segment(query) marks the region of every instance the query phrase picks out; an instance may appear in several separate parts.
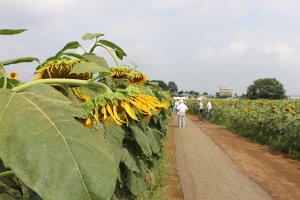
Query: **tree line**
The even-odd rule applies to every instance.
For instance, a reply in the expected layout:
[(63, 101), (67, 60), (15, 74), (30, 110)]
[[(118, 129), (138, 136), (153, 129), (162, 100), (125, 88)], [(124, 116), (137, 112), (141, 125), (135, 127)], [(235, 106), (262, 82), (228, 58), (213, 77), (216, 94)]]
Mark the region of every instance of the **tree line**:
[[(246, 94), (242, 94), (242, 98), (253, 99), (251, 100), (258, 99), (285, 99), (286, 97), (286, 92), (282, 84), (275, 78), (262, 78), (264, 79), (259, 79), (255, 80), (252, 84), (247, 87), (247, 92)], [(176, 93), (179, 95), (183, 93), (188, 93), (194, 96), (198, 96), (200, 92), (190, 91), (178, 91), (178, 88), (175, 82), (173, 81), (168, 82), (168, 84), (161, 80), (152, 80), (148, 82), (153, 82), (157, 83), (158, 86), (165, 90), (169, 90), (171, 94), (172, 93)], [(220, 96), (220, 92), (216, 92), (216, 97), (219, 98), (225, 98), (224, 96)], [(204, 94), (208, 95), (208, 93), (204, 91), (203, 95)]]

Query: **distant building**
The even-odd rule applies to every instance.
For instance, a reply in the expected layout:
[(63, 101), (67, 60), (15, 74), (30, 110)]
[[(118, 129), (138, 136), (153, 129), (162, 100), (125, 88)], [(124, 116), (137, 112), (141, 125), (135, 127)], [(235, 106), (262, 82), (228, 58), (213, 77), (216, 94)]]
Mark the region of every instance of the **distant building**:
[(179, 97), (183, 97), (183, 99), (190, 99), (194, 96), (188, 93), (183, 93), (179, 95)]
[(221, 86), (220, 89), (220, 96), (223, 96), (236, 97), (235, 94), (235, 93), (232, 87), (230, 86)]
[(296, 99), (300, 100), (300, 95), (288, 95), (287, 98), (289, 100), (296, 100)]

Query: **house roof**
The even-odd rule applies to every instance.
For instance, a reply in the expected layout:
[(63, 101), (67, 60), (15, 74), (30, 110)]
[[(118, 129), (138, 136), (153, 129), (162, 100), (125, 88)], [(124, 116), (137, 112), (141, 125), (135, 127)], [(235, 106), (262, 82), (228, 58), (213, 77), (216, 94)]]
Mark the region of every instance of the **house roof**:
[(179, 95), (180, 97), (185, 96), (193, 96), (191, 94), (187, 93), (183, 93)]

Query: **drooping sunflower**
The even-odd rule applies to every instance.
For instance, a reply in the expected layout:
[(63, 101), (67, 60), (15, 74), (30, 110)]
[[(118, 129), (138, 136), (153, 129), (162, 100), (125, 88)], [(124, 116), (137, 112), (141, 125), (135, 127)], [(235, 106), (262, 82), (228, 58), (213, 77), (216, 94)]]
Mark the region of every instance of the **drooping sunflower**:
[(9, 78), (16, 79), (18, 77), (18, 73), (16, 72), (12, 72), (9, 74)]
[(128, 117), (138, 121), (140, 120), (136, 114), (136, 112), (140, 113), (143, 117), (144, 120), (152, 116), (154, 112), (158, 113), (160, 108), (166, 107), (165, 103), (162, 103), (155, 97), (144, 94), (138, 89), (134, 86), (128, 86), (126, 89), (117, 91), (116, 93), (105, 93), (94, 98), (92, 100), (82, 104), (82, 108), (83, 106), (92, 115), (97, 119), (101, 120), (105, 125), (105, 123), (112, 124), (114, 120), (119, 125), (125, 123), (129, 125)]
[(141, 86), (148, 81), (148, 79), (143, 73), (136, 71), (135, 70), (129, 78), (127, 83), (128, 85), (133, 84), (137, 84)]
[(92, 78), (92, 74), (90, 73), (81, 73), (75, 74), (77, 73), (71, 73), (72, 70), (75, 64), (80, 63), (84, 63), (85, 61), (78, 59), (73, 59), (66, 57), (67, 58), (62, 58), (58, 60), (53, 60), (45, 63), (42, 68), (37, 70), (34, 74), (39, 76), (32, 80), (36, 80), (43, 79), (57, 78), (74, 79), (87, 80)]
[(131, 71), (131, 69), (127, 67), (112, 67), (114, 68), (110, 68), (111, 73), (112, 71), (111, 75), (112, 79), (120, 79), (124, 78), (128, 76), (132, 76)]
[(70, 89), (72, 90), (73, 94), (83, 102), (86, 102), (90, 100), (91, 98), (87, 96), (82, 92), (74, 88)]

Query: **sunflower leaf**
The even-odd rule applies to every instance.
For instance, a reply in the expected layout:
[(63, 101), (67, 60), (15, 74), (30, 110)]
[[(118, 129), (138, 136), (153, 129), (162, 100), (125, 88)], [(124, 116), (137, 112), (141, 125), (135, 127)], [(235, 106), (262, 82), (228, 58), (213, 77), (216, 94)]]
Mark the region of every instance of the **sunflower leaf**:
[(115, 53), (118, 58), (122, 60), (124, 56), (128, 56), (126, 54), (120, 47), (113, 43), (109, 41), (105, 40), (100, 40), (97, 42), (105, 45), (115, 50)]
[(71, 42), (70, 42), (63, 47), (63, 49), (62, 49), (54, 56), (56, 59), (61, 56), (63, 52), (69, 49), (76, 49), (81, 46), (77, 41), (73, 41)]
[(82, 40), (91, 40), (95, 38), (97, 38), (101, 36), (104, 36), (104, 34), (98, 33), (94, 34), (90, 33), (86, 33), (82, 38)]
[(36, 62), (40, 63), (40, 62), (38, 58), (30, 57), (21, 57), (23, 58), (19, 58), (5, 61), (3, 63), (4, 66), (12, 64), (16, 64), (26, 62), (38, 61)]
[(74, 66), (72, 70), (72, 73), (81, 73), (88, 72), (95, 73), (99, 72), (102, 76), (100, 77), (104, 77), (109, 75), (112, 73), (109, 70), (103, 67), (99, 67), (98, 65), (93, 62), (89, 62), (85, 63), (79, 63), (75, 65)]
[(95, 130), (88, 129), (74, 118), (87, 118), (86, 111), (72, 102), (50, 86), (42, 84), (38, 84), (26, 91), (21, 93), (16, 93), (11, 90), (5, 89), (0, 89), (0, 156), (6, 165), (11, 168), (24, 183), (35, 191), (44, 199), (109, 199), (113, 194), (118, 173), (114, 157), (103, 135)]
[[(84, 56), (84, 57), (92, 62), (96, 63), (98, 66), (103, 67), (109, 70), (109, 67), (106, 61), (103, 57), (100, 57), (92, 53), (86, 53), (82, 55)], [(106, 82), (109, 87), (113, 85), (113, 82), (111, 76), (107, 76), (105, 77), (106, 81)]]
[(1, 29), (0, 31), (0, 35), (12, 35), (19, 34), (29, 29)]

